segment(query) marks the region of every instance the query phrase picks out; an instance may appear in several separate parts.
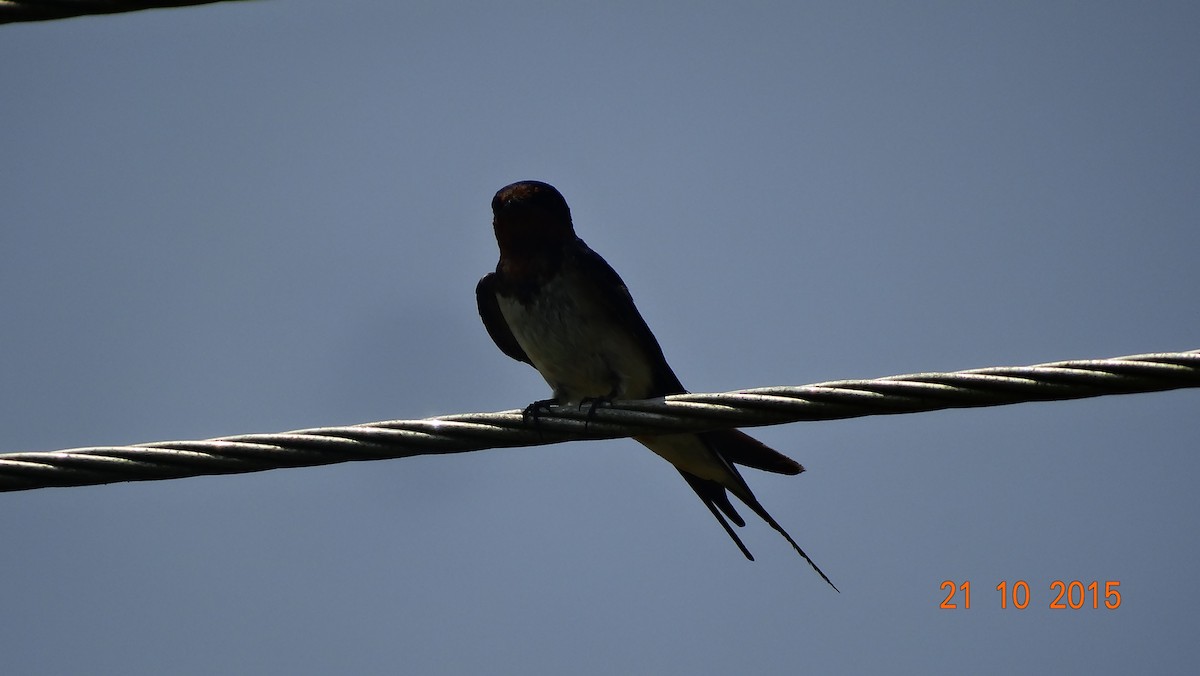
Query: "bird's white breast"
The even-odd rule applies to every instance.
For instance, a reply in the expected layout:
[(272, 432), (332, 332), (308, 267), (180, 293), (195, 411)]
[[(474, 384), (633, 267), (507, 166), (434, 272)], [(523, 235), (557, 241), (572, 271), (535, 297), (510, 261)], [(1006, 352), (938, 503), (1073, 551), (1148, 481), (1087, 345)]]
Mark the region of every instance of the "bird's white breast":
[(562, 403), (577, 403), (584, 398), (641, 398), (647, 396), (651, 384), (652, 366), (643, 348), (639, 346), (632, 331), (621, 323), (599, 299), (601, 291), (592, 281), (572, 271), (564, 270), (544, 284), (528, 303), (512, 298), (498, 297), (500, 308), (515, 338)]

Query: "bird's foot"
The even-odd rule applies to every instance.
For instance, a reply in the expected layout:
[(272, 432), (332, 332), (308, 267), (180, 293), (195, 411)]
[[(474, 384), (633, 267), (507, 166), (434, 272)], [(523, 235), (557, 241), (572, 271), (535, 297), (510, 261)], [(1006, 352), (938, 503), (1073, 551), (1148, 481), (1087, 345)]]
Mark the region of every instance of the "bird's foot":
[(614, 397), (609, 396), (607, 397), (590, 397), (582, 399), (579, 404), (578, 410), (582, 410), (585, 405), (588, 409), (585, 420), (585, 432), (590, 422), (595, 418), (598, 408), (611, 406)]
[(542, 433), (540, 426), (540, 418), (543, 413), (548, 413), (551, 406), (558, 403), (555, 398), (534, 401), (522, 410), (522, 422), (527, 423), (532, 422), (533, 427), (541, 437)]

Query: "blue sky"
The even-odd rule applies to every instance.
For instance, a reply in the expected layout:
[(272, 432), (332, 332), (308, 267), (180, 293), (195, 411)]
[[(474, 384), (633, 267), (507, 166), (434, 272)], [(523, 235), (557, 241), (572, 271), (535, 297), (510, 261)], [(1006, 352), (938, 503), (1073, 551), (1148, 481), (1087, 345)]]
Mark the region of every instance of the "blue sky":
[[(685, 385), (703, 391), (1199, 348), (1200, 161), (1200, 10), (1192, 3), (692, 3), (542, 4), (261, 1), (0, 27), (0, 167), (0, 374), (0, 452), (135, 443), (520, 407), (548, 394), (540, 376), (495, 349), (475, 314), (473, 284), (496, 263), (488, 203), (497, 188), (526, 177), (553, 182), (571, 203), (578, 233), (621, 273)], [(836, 595), (768, 527), (755, 520), (741, 533), (759, 561), (746, 562), (673, 469), (631, 441), (618, 440), (184, 480), (0, 494), (1, 652), (12, 673), (512, 673), (1081, 672), (1180, 671), (1200, 658), (1195, 639), (1200, 393), (1178, 392), (764, 428), (754, 434), (809, 467), (799, 478), (746, 472), (759, 498), (843, 590)], [(1120, 581), (1119, 610), (1049, 610), (1054, 580)], [(1000, 609), (996, 583), (1026, 579), (1034, 599), (1026, 610)], [(945, 579), (973, 583), (972, 610), (938, 610)]]

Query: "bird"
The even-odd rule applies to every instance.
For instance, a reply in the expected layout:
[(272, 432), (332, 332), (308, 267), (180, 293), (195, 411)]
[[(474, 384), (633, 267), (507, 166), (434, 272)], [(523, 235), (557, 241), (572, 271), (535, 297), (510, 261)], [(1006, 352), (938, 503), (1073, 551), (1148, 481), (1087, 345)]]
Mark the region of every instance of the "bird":
[[(526, 179), (501, 188), (492, 199), (493, 227), (500, 254), (496, 269), (482, 277), (476, 287), (477, 310), (491, 339), (505, 355), (534, 367), (551, 387), (553, 398), (532, 403), (526, 411), (536, 412), (548, 404), (594, 406), (616, 400), (651, 398), (686, 392), (617, 272), (576, 234), (569, 206), (559, 191), (548, 183)], [(673, 465), (749, 561), (755, 559), (729, 522), (744, 528), (745, 522), (730, 501), (730, 493), (781, 535), (833, 589), (838, 588), (756, 498), (736, 465), (787, 475), (796, 475), (805, 470), (798, 462), (736, 429), (635, 436), (635, 440)]]

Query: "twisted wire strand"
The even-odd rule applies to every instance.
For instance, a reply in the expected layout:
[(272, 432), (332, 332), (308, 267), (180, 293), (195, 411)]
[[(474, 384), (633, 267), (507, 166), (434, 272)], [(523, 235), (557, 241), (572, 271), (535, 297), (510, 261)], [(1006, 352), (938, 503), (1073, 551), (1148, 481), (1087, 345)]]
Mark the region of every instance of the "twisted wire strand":
[(266, 434), (249, 434), (194, 441), (167, 441), (125, 446), (88, 447), (55, 451), (0, 454), (0, 491), (10, 491), (225, 474), (499, 448), (669, 432), (694, 432), (727, 427), (742, 427), (1045, 401), (1200, 387), (1200, 350), (1185, 352), (1155, 353), (1105, 359), (1066, 361), (1019, 367), (993, 367), (946, 373), (919, 373), (868, 380), (841, 380), (802, 386), (768, 387), (722, 393), (694, 393), (647, 400), (621, 401), (596, 408), (553, 406), (532, 421), (519, 410), (451, 415), (417, 420), (398, 420)]
[(78, 16), (119, 13), (149, 9), (211, 4), (229, 0), (143, 0), (139, 1), (127, 0), (0, 0), (0, 24), (18, 22), (39, 21), (69, 18)]

